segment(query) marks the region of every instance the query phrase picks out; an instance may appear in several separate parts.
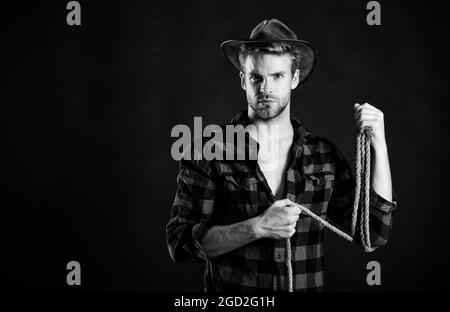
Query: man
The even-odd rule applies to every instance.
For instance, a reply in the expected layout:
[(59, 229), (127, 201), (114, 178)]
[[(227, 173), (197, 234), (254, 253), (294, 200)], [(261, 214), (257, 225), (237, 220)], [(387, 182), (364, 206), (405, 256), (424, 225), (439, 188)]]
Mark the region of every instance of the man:
[[(301, 211), (305, 208), (342, 229), (350, 231), (355, 184), (350, 167), (338, 149), (329, 141), (312, 135), (298, 120), (290, 116), (291, 91), (308, 78), (312, 71), (316, 58), (315, 48), (308, 42), (300, 40), (287, 26), (275, 19), (263, 21), (254, 28), (248, 40), (234, 40), (224, 42), (221, 47), (224, 55), (240, 72), (241, 85), (246, 93), (248, 109), (231, 120), (233, 125), (254, 126), (249, 128), (249, 140), (257, 140), (258, 160), (181, 160), (178, 178), (178, 188), (167, 229), (169, 251), (174, 261), (206, 261), (205, 291), (284, 291), (288, 289), (286, 262), (286, 239), (290, 239), (293, 291), (317, 291), (323, 289), (323, 226)], [(370, 201), (370, 238), (372, 246), (381, 246), (387, 243), (392, 220), (392, 211), (397, 204), (393, 198), (382, 112), (368, 103), (360, 105), (355, 103), (355, 120), (358, 128), (369, 127), (371, 131), (370, 143), (373, 150)], [(277, 153), (262, 154), (274, 143), (278, 146)], [(271, 131), (263, 131), (267, 126), (278, 129), (278, 136), (271, 137)]]

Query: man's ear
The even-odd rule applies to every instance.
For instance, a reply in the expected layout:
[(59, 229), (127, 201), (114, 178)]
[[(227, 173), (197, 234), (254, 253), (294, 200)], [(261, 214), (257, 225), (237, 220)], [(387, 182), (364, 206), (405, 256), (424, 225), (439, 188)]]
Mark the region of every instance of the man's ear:
[(246, 90), (245, 81), (245, 75), (241, 70), (239, 73), (241, 84), (242, 89), (245, 90)]
[(300, 70), (298, 69), (296, 69), (294, 73), (291, 85), (291, 89), (293, 90), (294, 89), (298, 86), (299, 82), (299, 78)]

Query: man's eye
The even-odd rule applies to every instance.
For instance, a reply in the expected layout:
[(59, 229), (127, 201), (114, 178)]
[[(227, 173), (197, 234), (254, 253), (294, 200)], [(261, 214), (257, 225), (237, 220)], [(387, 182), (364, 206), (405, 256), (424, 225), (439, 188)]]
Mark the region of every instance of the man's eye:
[(250, 79), (252, 81), (258, 81), (259, 79), (259, 77), (255, 76), (251, 76)]
[(283, 74), (277, 74), (274, 76), (278, 79), (283, 77)]

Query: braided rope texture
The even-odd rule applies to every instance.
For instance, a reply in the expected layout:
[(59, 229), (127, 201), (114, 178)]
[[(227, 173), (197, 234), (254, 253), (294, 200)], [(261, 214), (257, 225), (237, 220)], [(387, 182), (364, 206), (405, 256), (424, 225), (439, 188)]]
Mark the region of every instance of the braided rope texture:
[(287, 250), (286, 257), (286, 262), (288, 279), (288, 290), (289, 292), (293, 292), (293, 279), (292, 264), (291, 257), (292, 259), (291, 249), (291, 245), (290, 238), (287, 238), (286, 241), (286, 252)]

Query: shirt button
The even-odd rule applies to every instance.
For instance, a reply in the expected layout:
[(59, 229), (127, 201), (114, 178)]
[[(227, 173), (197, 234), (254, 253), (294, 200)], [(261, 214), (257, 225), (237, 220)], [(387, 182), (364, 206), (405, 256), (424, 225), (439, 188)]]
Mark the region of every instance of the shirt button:
[(282, 259), (281, 258), (281, 257), (280, 253), (276, 253), (275, 255), (275, 259), (278, 260)]

